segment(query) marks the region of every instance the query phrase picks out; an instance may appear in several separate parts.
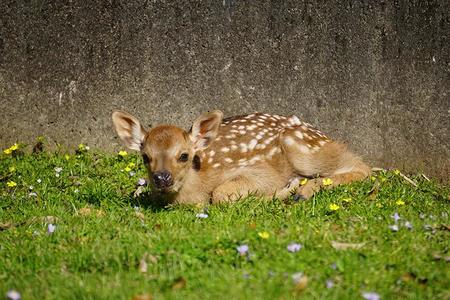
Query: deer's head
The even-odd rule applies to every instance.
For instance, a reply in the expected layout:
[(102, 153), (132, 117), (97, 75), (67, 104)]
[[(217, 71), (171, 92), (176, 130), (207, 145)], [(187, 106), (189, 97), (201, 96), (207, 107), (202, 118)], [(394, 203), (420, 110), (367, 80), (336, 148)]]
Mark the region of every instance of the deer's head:
[(169, 193), (178, 192), (185, 182), (186, 177), (190, 170), (198, 170), (200, 167), (200, 161), (199, 152), (209, 147), (216, 137), (223, 117), (222, 111), (215, 111), (203, 114), (198, 118), (195, 121), (190, 132), (178, 127), (170, 125), (162, 125), (154, 127), (147, 131), (134, 116), (122, 111), (115, 111), (112, 115), (113, 124), (118, 135), (125, 146), (130, 149), (140, 151), (149, 174), (150, 181), (154, 188), (162, 192)]

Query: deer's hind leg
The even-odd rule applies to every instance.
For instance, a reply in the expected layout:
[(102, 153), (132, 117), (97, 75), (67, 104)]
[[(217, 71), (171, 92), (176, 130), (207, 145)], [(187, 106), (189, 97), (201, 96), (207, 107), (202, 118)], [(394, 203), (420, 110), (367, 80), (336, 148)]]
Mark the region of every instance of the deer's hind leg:
[(321, 135), (315, 134), (315, 131), (303, 130), (298, 126), (297, 128), (287, 129), (280, 134), (280, 143), (285, 154), (288, 160), (292, 165), (296, 172), (300, 175), (312, 178), (305, 185), (300, 187), (297, 192), (303, 198), (308, 199), (324, 185), (323, 178), (325, 177), (332, 180), (325, 187), (329, 188), (341, 184), (363, 179), (370, 175), (370, 168), (357, 156), (350, 152), (344, 144), (332, 141)]

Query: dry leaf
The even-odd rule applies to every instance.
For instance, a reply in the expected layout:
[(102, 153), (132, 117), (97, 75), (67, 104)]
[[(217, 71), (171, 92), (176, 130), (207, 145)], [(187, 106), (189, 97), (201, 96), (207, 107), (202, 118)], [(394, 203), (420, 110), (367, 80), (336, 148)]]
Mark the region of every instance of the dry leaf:
[(134, 193), (133, 192), (133, 197), (136, 198), (140, 196), (144, 191), (145, 190), (145, 186), (138, 186)]
[(402, 281), (406, 282), (415, 280), (417, 276), (413, 273), (408, 272), (404, 273), (401, 277)]
[(446, 262), (450, 262), (450, 256), (443, 256), (437, 253), (433, 254), (433, 259), (438, 260), (442, 260)]
[(146, 220), (145, 219), (145, 216), (142, 212), (136, 211), (134, 213), (137, 218), (138, 218), (142, 221)]
[(356, 249), (360, 249), (366, 244), (364, 243), (346, 243), (334, 241), (331, 241), (331, 244), (333, 248), (339, 250)]
[(154, 264), (156, 264), (158, 260), (158, 258), (156, 256), (148, 254), (147, 257), (148, 260)]
[(256, 229), (256, 225), (257, 227), (256, 223), (252, 222), (253, 223), (249, 223), (249, 225), (248, 225), (250, 229)]
[(144, 257), (140, 260), (139, 267), (139, 272), (143, 273), (147, 273), (148, 269), (148, 266), (146, 261), (145, 258), (146, 255), (144, 255)]
[(10, 228), (14, 225), (10, 222), (6, 222), (8, 223), (0, 223), (0, 230), (5, 230)]
[(295, 292), (300, 292), (306, 289), (308, 282), (308, 277), (306, 275), (302, 275), (298, 281), (297, 281), (295, 286), (294, 289)]
[(181, 289), (185, 287), (186, 285), (186, 279), (185, 279), (182, 277), (178, 277), (174, 282), (171, 287), (174, 290)]
[(79, 208), (78, 212), (80, 215), (85, 216), (89, 216), (93, 214), (94, 214), (98, 217), (101, 217), (105, 215), (104, 211), (99, 209), (96, 209), (88, 207), (84, 207), (80, 209)]
[(132, 300), (153, 300), (153, 296), (151, 294), (147, 293), (146, 294), (142, 294), (133, 296)]
[(161, 224), (157, 224), (159, 223), (156, 224), (152, 227), (156, 230), (161, 230)]
[(441, 224), (440, 229), (443, 230), (450, 231), (450, 226), (445, 224)]

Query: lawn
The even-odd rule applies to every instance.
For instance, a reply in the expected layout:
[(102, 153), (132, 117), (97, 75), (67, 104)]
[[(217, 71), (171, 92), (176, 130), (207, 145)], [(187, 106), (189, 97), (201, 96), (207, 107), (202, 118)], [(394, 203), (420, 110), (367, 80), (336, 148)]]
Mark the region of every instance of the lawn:
[(408, 176), (412, 182), (407, 181), (398, 170), (376, 172), (366, 181), (319, 192), (313, 199), (306, 201), (263, 199), (251, 196), (236, 203), (216, 206), (166, 206), (149, 200), (148, 187), (142, 185), (145, 174), (140, 157), (123, 152), (114, 154), (88, 150), (83, 144), (76, 153), (60, 150), (50, 153), (45, 151), (33, 154), (13, 148), (0, 155), (0, 298), (15, 290), (25, 299), (293, 299), (377, 299), (378, 294), (381, 299), (449, 299), (449, 187), (420, 174)]

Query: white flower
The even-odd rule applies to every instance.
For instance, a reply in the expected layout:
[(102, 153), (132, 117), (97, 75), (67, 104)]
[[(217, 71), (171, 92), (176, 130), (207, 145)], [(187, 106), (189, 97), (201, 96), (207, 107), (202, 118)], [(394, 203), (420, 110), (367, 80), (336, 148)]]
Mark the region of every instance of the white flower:
[(21, 297), (20, 293), (15, 290), (9, 290), (6, 295), (7, 299), (10, 300), (20, 300), (21, 298)]
[(54, 233), (54, 232), (56, 229), (56, 225), (50, 224), (48, 224), (47, 233), (50, 234)]

